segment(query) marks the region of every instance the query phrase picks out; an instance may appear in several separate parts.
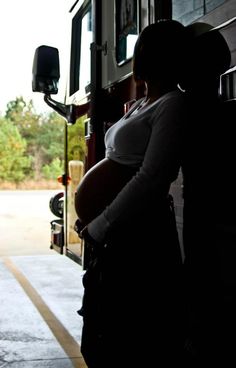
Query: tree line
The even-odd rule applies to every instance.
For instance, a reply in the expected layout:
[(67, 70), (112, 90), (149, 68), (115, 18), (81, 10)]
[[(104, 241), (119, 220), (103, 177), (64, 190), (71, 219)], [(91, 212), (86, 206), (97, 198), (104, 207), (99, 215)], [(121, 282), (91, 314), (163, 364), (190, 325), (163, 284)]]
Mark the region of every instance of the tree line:
[[(32, 100), (26, 102), (23, 97), (19, 97), (8, 103), (5, 114), (0, 117), (0, 184), (5, 181), (9, 182), (18, 183), (29, 180), (39, 181), (43, 179), (46, 180), (55, 179), (64, 172), (64, 150), (65, 128), (66, 121), (60, 115), (53, 111), (47, 114), (40, 114), (36, 113)], [(68, 129), (69, 152), (68, 153), (69, 159), (84, 160), (85, 150), (84, 129), (83, 120), (79, 119), (76, 124)]]

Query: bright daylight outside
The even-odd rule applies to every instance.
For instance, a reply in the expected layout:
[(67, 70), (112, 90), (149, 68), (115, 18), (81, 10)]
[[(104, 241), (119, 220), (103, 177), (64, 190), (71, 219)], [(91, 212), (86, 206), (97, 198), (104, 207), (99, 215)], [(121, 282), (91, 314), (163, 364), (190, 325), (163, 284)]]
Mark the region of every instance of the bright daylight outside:
[[(1, 39), (0, 43), (1, 51), (0, 86), (0, 192), (0, 255), (22, 252), (23, 247), (29, 253), (37, 252), (50, 252), (50, 221), (55, 217), (49, 210), (49, 199), (58, 192), (62, 192), (64, 188), (56, 179), (64, 173), (64, 134), (65, 120), (44, 102), (44, 97), (42, 93), (32, 92), (32, 68), (35, 49), (42, 45), (54, 46), (59, 50), (60, 64), (60, 77), (57, 94), (54, 99), (64, 103), (66, 77), (67, 79), (68, 62), (67, 58), (69, 45), (68, 36), (68, 1), (62, 0), (13, 0), (9, 2), (4, 0), (0, 5), (1, 18), (0, 27)], [(72, 138), (79, 133), (74, 130), (70, 133)], [(40, 239), (40, 243), (34, 239)]]
[[(64, 186), (56, 179), (64, 174), (64, 141), (66, 120), (47, 105), (44, 99), (44, 93), (32, 92), (32, 72), (35, 50), (43, 45), (58, 49), (60, 61), (60, 77), (57, 94), (53, 96), (56, 101), (64, 103), (68, 65), (68, 30), (69, 0), (0, 0), (0, 7), (0, 145), (0, 293), (1, 297), (0, 310), (0, 367), (25, 368), (61, 368), (84, 367), (80, 351), (81, 331), (81, 320), (76, 311), (80, 308), (82, 296), (82, 266), (52, 248), (52, 220), (62, 220), (63, 212), (63, 200), (61, 204), (60, 218), (51, 212), (50, 201), (57, 195), (64, 195)], [(84, 132), (73, 127), (70, 134), (71, 141)], [(78, 159), (80, 150), (77, 148), (76, 154)], [(70, 280), (69, 284), (65, 285), (65, 280)]]

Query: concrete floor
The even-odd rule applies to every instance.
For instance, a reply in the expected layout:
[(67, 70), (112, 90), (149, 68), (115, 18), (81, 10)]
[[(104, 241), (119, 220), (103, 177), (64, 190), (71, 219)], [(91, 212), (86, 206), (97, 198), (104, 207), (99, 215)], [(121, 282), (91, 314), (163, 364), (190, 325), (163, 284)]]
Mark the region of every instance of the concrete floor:
[(41, 368), (48, 367), (59, 368), (86, 367), (81, 356), (80, 347), (82, 321), (77, 312), (81, 305), (83, 291), (82, 282), (82, 276), (83, 272), (80, 266), (67, 257), (52, 251), (52, 255), (37, 255), (0, 257), (0, 367), (23, 368)]
[(25, 191), (21, 190), (15, 191), (0, 191), (0, 256), (35, 255), (53, 254), (49, 247), (50, 246), (51, 230), (50, 222), (56, 217), (51, 212), (49, 208), (49, 199), (60, 191), (52, 190), (31, 190)]

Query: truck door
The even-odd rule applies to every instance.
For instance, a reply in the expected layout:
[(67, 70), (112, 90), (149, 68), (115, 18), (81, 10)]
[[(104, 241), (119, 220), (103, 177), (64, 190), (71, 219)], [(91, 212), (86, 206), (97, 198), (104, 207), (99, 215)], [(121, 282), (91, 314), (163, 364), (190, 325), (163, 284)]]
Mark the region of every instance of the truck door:
[[(65, 185), (65, 214), (64, 218), (65, 228), (65, 254), (79, 263), (83, 263), (83, 245), (74, 229), (74, 225), (77, 218), (74, 206), (74, 197), (76, 189), (84, 173), (95, 162), (95, 141), (92, 135), (90, 110), (91, 111), (90, 101), (92, 100), (91, 94), (92, 86), (91, 59), (91, 46), (95, 37), (95, 26), (93, 22), (94, 14), (94, 8), (91, 0), (87, 1), (74, 3), (70, 11), (71, 34), (70, 35), (70, 50), (69, 75), (66, 94), (66, 104), (76, 106), (86, 106), (81, 113), (80, 107), (74, 111), (72, 124), (67, 124), (65, 138), (65, 170), (67, 179)], [(92, 83), (96, 86), (96, 80)]]

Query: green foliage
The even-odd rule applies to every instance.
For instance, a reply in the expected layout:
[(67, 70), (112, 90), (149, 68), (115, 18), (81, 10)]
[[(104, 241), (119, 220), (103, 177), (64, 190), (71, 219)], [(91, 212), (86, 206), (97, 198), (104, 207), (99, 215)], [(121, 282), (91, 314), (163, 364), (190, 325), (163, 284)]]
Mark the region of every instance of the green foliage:
[(61, 175), (64, 171), (64, 166), (62, 162), (59, 158), (55, 158), (50, 164), (47, 164), (42, 167), (42, 172), (45, 179), (54, 179)]
[(62, 162), (64, 155), (64, 132), (65, 120), (56, 113), (54, 112), (47, 115), (40, 114), (36, 114), (34, 108), (32, 101), (27, 104), (22, 97), (17, 97), (15, 101), (9, 102), (7, 106), (6, 118), (13, 122), (18, 128), (21, 135), (27, 142), (27, 154), (32, 157), (31, 166), (32, 177), (37, 180), (41, 178), (42, 174), (42, 167), (45, 165), (49, 165), (57, 156)]
[(62, 162), (64, 158), (64, 132), (66, 121), (55, 112), (51, 112), (48, 116), (45, 117), (41, 126), (40, 133), (37, 139), (37, 146), (42, 148), (44, 162), (49, 163), (57, 156)]
[(12, 182), (19, 182), (24, 179), (27, 173), (27, 169), (30, 167), (31, 159), (30, 157), (25, 156), (26, 146), (26, 142), (21, 136), (18, 129), (12, 122), (5, 120), (1, 118), (0, 123), (0, 144), (1, 148), (0, 153), (0, 180), (6, 180)]
[(86, 152), (86, 143), (84, 137), (84, 119), (83, 117), (79, 119), (78, 119), (74, 125), (70, 126), (68, 126), (68, 161), (73, 160), (77, 160), (84, 161)]
[(1, 118), (0, 137), (1, 152), (0, 155), (0, 180), (5, 180), (22, 181), (26, 176), (38, 180), (41, 178), (54, 179), (64, 172), (64, 155), (65, 127), (67, 128), (68, 136), (68, 160), (84, 160), (86, 149), (86, 145), (84, 137), (84, 122), (83, 118), (78, 119), (75, 125), (71, 126), (66, 126), (66, 121), (57, 113), (53, 111), (48, 114), (37, 114), (32, 101), (26, 102), (22, 96), (19, 96), (14, 101), (10, 101), (7, 105), (5, 116)]

